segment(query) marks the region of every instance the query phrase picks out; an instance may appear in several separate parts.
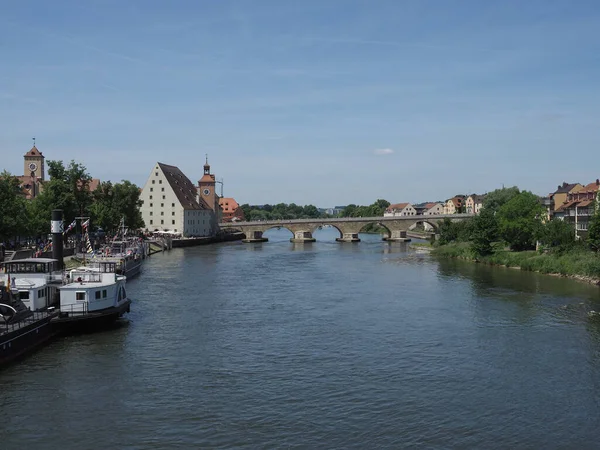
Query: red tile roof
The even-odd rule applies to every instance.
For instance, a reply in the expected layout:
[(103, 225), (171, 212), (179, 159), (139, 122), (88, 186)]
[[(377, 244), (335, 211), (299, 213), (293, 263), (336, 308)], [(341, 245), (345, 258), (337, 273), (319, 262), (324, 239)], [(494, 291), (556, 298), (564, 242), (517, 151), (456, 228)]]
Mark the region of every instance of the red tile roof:
[(43, 156), (41, 152), (37, 149), (35, 145), (34, 145), (31, 150), (30, 150), (24, 155), (27, 156)]
[(599, 189), (600, 191), (600, 181), (598, 178), (596, 181), (589, 184), (584, 187), (580, 192), (597, 192)]
[(397, 210), (401, 210), (405, 208), (410, 204), (408, 203), (399, 203), (397, 204), (393, 204), (389, 205), (386, 211)]

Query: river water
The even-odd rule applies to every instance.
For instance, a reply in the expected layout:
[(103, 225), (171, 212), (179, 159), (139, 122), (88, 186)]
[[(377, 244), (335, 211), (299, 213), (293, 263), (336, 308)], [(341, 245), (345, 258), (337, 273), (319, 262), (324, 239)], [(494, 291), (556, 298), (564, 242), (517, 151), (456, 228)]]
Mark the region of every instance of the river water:
[(440, 261), (410, 249), (406, 244), (383, 243), (379, 236), (363, 235), (361, 244), (337, 243), (333, 228), (316, 232), (316, 244), (291, 244), (289, 231), (269, 230), (270, 243), (256, 244), (231, 243), (177, 250), (149, 258), (140, 277), (127, 283), (133, 310), (117, 329), (95, 334), (62, 338), (29, 357), (0, 372), (0, 449), (8, 449), (330, 448), (598, 448), (600, 417), (600, 323), (587, 315), (590, 310), (600, 310), (600, 289), (575, 281), (454, 261)]

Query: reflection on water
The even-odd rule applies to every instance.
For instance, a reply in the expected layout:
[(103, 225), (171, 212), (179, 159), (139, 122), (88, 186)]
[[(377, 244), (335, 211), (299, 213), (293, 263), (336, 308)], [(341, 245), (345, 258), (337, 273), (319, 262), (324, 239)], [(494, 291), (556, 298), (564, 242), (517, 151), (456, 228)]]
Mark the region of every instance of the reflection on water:
[(134, 302), (126, 325), (104, 333), (64, 338), (1, 373), (2, 450), (29, 448), (282, 448), (595, 448), (600, 412), (600, 320), (588, 317), (590, 309), (600, 310), (598, 288), (574, 281), (453, 260), (437, 260), (402, 243), (383, 242), (380, 235), (362, 235), (359, 243), (336, 243), (337, 229), (317, 230), (315, 243), (292, 244), (287, 230), (269, 230), (267, 243), (245, 244), (238, 242), (175, 250), (149, 258), (140, 277), (127, 283)]

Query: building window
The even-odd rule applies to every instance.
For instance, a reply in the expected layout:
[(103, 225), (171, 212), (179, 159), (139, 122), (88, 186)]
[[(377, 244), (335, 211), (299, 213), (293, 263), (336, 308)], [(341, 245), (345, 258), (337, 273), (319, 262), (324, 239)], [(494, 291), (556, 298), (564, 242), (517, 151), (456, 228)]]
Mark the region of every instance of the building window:
[(175, 214), (174, 210), (172, 213), (173, 217)]
[(105, 298), (107, 297), (107, 290), (103, 290), (102, 293), (102, 297)]
[(153, 220), (151, 218), (150, 222), (151, 226), (153, 224)]
[(95, 298), (96, 300), (101, 299), (101, 291), (97, 290), (99, 291), (95, 291)]
[(155, 176), (158, 176), (158, 172), (159, 171), (155, 172)]
[(152, 180), (152, 184), (155, 184), (155, 180)]
[(164, 203), (161, 203), (161, 207), (164, 207)]
[(150, 192), (153, 192), (153, 187), (150, 187)]
[(172, 203), (172, 207), (175, 207), (175, 203)]
[(164, 188), (163, 186), (161, 189), (161, 190), (163, 193), (165, 189)]
[(150, 203), (150, 207), (153, 207), (153, 205), (154, 204)]
[(161, 216), (165, 215), (164, 214), (164, 211), (161, 211)]
[(159, 180), (159, 184), (162, 184), (162, 180)]
[(144, 200), (140, 200), (140, 204), (143, 205), (144, 204)]
[(174, 225), (175, 224), (175, 220), (172, 220), (172, 224)]
[(76, 292), (76, 300), (81, 301), (85, 300), (85, 292)]
[(149, 215), (152, 216), (153, 214), (152, 210), (151, 212), (150, 210)]
[(164, 224), (164, 220), (161, 220), (161, 225)]
[(151, 196), (150, 194), (149, 199), (152, 199), (152, 195)]

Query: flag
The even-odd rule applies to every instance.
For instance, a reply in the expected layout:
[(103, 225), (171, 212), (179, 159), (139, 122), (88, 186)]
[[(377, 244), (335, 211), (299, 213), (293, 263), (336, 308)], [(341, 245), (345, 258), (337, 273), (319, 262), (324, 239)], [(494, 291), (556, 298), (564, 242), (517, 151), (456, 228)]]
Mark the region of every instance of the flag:
[(90, 241), (89, 234), (86, 232), (85, 236), (86, 240), (86, 253), (90, 254), (94, 254), (94, 252)]
[(89, 219), (88, 219), (82, 223), (82, 227), (83, 229), (87, 229), (89, 225)]
[(76, 220), (73, 220), (71, 223), (63, 233), (64, 234), (66, 234), (73, 229), (76, 225)]

